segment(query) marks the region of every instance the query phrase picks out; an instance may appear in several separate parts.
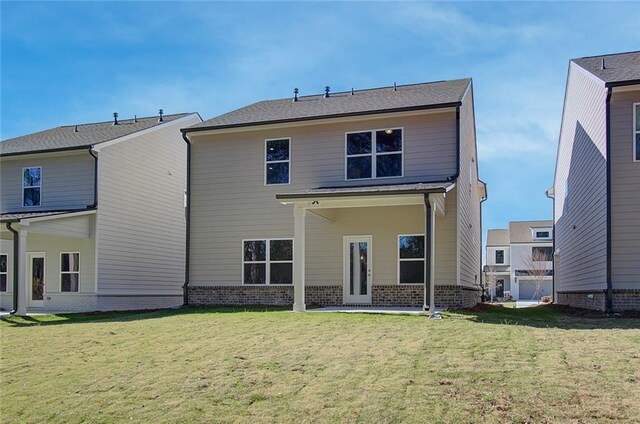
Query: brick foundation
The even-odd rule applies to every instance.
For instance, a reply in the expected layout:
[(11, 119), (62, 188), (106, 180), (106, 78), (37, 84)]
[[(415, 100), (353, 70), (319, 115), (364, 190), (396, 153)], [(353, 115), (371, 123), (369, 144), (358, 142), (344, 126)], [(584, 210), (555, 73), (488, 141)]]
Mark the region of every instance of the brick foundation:
[[(565, 305), (578, 308), (605, 311), (606, 301), (605, 291), (592, 291), (590, 292), (558, 292), (556, 302), (561, 305)], [(640, 289), (632, 289), (630, 290), (613, 290), (612, 306), (614, 312), (635, 311), (640, 309)]]
[[(273, 286), (189, 286), (188, 291), (189, 305), (204, 306), (225, 305), (229, 306), (260, 305), (291, 306), (293, 302), (293, 287)], [(372, 289), (372, 302), (370, 306), (386, 306), (421, 307), (423, 303), (423, 286), (415, 285), (374, 285)], [(455, 285), (435, 285), (435, 302), (437, 307), (458, 308), (473, 307), (479, 300), (480, 292), (474, 289)], [(339, 284), (329, 286), (306, 286), (305, 291), (305, 302), (308, 307), (321, 306), (343, 306), (343, 288)]]

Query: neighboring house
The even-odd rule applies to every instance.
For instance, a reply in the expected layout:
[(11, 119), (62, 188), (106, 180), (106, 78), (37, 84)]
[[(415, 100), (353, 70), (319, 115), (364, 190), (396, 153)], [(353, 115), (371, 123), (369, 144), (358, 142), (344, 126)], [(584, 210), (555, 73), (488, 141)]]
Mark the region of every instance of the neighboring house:
[(184, 273), (185, 229), (186, 145), (178, 129), (201, 121), (198, 114), (180, 114), (119, 121), (115, 121), (64, 126), (0, 142), (0, 203), (2, 227), (0, 233), (0, 305), (3, 309), (17, 308), (18, 315), (37, 310), (80, 311), (155, 308), (181, 304)]
[(509, 229), (490, 229), (487, 234), (486, 253), (485, 280), (490, 286), (491, 295), (498, 298), (510, 297), (516, 300), (539, 300), (544, 296), (551, 296), (553, 292), (553, 221), (518, 221), (509, 223)]
[(295, 97), (256, 103), (182, 130), (190, 142), (190, 166), (187, 303), (192, 304), (293, 304), (294, 311), (305, 311), (305, 305), (431, 306), (432, 299), (438, 306), (469, 307), (478, 301), (481, 266), (480, 208), (487, 187), (478, 180), (472, 83), (470, 79), (448, 81), (333, 93), (326, 87), (325, 94)]
[(640, 51), (570, 60), (553, 188), (548, 191), (554, 199), (555, 245), (555, 278), (556, 302), (577, 307), (611, 311), (640, 310)]

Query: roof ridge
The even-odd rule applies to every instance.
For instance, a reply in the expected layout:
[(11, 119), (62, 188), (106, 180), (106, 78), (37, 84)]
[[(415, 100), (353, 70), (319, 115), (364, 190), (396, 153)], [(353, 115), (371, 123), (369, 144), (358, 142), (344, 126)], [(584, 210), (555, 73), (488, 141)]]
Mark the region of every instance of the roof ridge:
[[(112, 123), (114, 119), (110, 119), (112, 120), (93, 122), (88, 122), (77, 124), (70, 124), (62, 125), (44, 130), (42, 131), (46, 131), (57, 128), (63, 128), (79, 126), (94, 125)], [(160, 115), (151, 115), (149, 116), (132, 118), (118, 119), (119, 124), (129, 121), (134, 121), (134, 119), (140, 120), (156, 118)], [(163, 114), (163, 118), (171, 117), (179, 115), (188, 115), (196, 112), (181, 112), (183, 113)]]
[(640, 50), (636, 50), (634, 51), (630, 51), (614, 53), (605, 54), (588, 56), (580, 57), (571, 59), (571, 61), (583, 59), (599, 58), (603, 57), (612, 56), (622, 55), (627, 54), (640, 53)]
[[(473, 79), (470, 77), (464, 77), (466, 78), (461, 78), (446, 80), (442, 80), (422, 82), (405, 84), (397, 84), (395, 87), (398, 88), (409, 87), (421, 85), (428, 85), (432, 84), (453, 82), (469, 80), (470, 81)], [(389, 89), (394, 88), (393, 84), (388, 86), (383, 86), (359, 89), (354, 89), (353, 91), (354, 93), (378, 90)], [(314, 94), (302, 95), (298, 95), (298, 99), (317, 97), (323, 97), (325, 93), (316, 93)], [(284, 97), (280, 98), (261, 100), (257, 102), (253, 103), (254, 104), (266, 102), (286, 100), (289, 100), (293, 97)], [(350, 94), (352, 90), (346, 90), (344, 91), (330, 92), (330, 96), (332, 95), (345, 94)]]

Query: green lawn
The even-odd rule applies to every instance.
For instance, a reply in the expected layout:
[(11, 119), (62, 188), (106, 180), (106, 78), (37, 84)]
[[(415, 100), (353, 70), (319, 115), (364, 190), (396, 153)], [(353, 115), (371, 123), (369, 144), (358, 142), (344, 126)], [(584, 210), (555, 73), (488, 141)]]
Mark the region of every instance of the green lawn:
[(529, 309), (492, 308), (485, 312), (445, 313), (443, 320), (429, 320), (422, 316), (297, 313), (281, 310), (190, 309), (173, 311), (9, 318), (0, 322), (0, 422), (295, 422), (439, 422), (466, 423), (489, 422), (566, 422), (570, 423), (633, 422), (640, 421), (640, 319), (606, 319), (572, 318), (546, 306)]

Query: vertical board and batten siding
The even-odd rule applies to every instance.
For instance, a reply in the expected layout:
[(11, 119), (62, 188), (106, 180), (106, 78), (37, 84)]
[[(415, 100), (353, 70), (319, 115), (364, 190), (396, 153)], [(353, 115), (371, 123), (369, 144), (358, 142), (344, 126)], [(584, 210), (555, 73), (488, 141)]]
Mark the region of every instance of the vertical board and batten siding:
[[(191, 261), (190, 276), (192, 285), (241, 285), (242, 248), (241, 239), (252, 239), (293, 237), (293, 212), (291, 207), (281, 205), (276, 199), (276, 194), (326, 186), (370, 185), (439, 180), (455, 173), (455, 113), (449, 111), (412, 116), (315, 125), (211, 135), (193, 135), (192, 151), (191, 212)], [(381, 264), (374, 263), (374, 284), (388, 284), (396, 281), (397, 235), (405, 231), (424, 233), (424, 212), (422, 207), (389, 207), (331, 211), (336, 222), (331, 223), (307, 214), (307, 284), (342, 284), (342, 235), (373, 235), (374, 260), (381, 260)], [(345, 181), (345, 132), (388, 128), (404, 127), (404, 178)], [(265, 139), (291, 137), (291, 184), (264, 186), (265, 158)], [(455, 211), (455, 203), (451, 204), (447, 195), (447, 217)], [(455, 260), (455, 249), (448, 260), (443, 259), (445, 265)], [(439, 232), (445, 237), (455, 223)], [(452, 277), (442, 275), (442, 281), (451, 284)]]
[[(460, 173), (457, 182), (458, 204), (458, 249), (459, 267), (458, 284), (476, 288), (480, 283), (481, 252), (480, 241), (480, 200), (478, 191), (477, 156), (475, 133), (475, 125), (473, 103), (473, 91), (470, 87), (460, 109)], [(468, 176), (471, 169), (472, 175)]]
[(634, 162), (633, 151), (634, 136), (633, 129), (633, 103), (640, 103), (640, 90), (618, 92), (614, 91), (610, 103), (610, 119), (611, 149), (610, 153), (611, 167), (611, 215), (612, 283), (614, 289), (640, 289), (640, 162)]
[[(79, 152), (41, 155), (29, 155), (0, 158), (0, 212), (35, 212), (44, 210), (81, 209), (93, 203), (94, 160), (86, 150)], [(41, 205), (37, 207), (22, 207), (22, 189), (23, 167), (42, 167), (41, 180), (42, 184), (41, 193)]]
[[(603, 83), (572, 62), (569, 68), (554, 184), (555, 196), (555, 229), (556, 251), (559, 255), (555, 272), (555, 290), (559, 292), (568, 291), (601, 290), (606, 289), (606, 244), (607, 232), (606, 211), (607, 207), (606, 192), (606, 118), (605, 110), (606, 90)], [(568, 200), (564, 192), (568, 183)]]
[(182, 119), (164, 124), (154, 130), (122, 142), (104, 147), (99, 153), (99, 173), (97, 229), (98, 267), (98, 295), (179, 295), (184, 282), (185, 228), (184, 194), (186, 185), (186, 145), (181, 136), (179, 129), (201, 121), (195, 114), (188, 119)]

